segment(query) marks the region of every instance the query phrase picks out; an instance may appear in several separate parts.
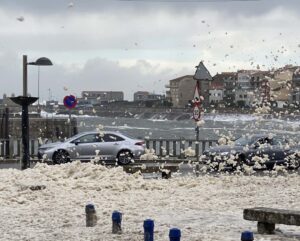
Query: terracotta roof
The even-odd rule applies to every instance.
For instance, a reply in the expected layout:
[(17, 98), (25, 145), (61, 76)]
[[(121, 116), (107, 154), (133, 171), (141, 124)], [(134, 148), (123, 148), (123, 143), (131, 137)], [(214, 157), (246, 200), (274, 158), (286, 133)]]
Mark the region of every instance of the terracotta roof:
[(222, 80), (225, 78), (232, 77), (236, 77), (237, 75), (236, 73), (230, 72), (223, 72), (220, 74), (218, 73), (214, 76), (212, 78), (213, 81)]

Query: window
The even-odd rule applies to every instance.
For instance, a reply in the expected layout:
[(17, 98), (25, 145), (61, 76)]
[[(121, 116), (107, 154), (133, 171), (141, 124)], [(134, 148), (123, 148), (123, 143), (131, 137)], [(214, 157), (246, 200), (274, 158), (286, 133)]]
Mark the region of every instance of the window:
[(272, 145), (272, 139), (268, 138), (261, 138), (263, 139), (260, 139), (256, 142), (260, 145)]
[(288, 141), (283, 138), (275, 137), (277, 138), (273, 138), (272, 140), (272, 144), (274, 145), (278, 145), (281, 146), (287, 143), (287, 142)]
[(121, 141), (125, 140), (121, 137), (113, 134), (105, 134), (103, 137), (103, 141), (106, 142), (115, 142)]
[(89, 134), (85, 135), (75, 140), (76, 141), (80, 142), (81, 143), (87, 143), (100, 142), (101, 140), (101, 136), (100, 138), (99, 134)]

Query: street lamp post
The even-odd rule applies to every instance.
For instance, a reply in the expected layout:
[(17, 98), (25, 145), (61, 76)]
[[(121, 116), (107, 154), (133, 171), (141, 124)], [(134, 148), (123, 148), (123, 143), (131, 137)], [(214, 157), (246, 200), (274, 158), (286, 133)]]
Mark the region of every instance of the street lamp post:
[(34, 65), (38, 66), (38, 112), (40, 112), (40, 66), (49, 66), (53, 65), (50, 59), (49, 59), (45, 57), (42, 57), (38, 59), (34, 62), (27, 63), (30, 65)]
[(40, 66), (38, 66), (38, 113), (40, 109)]
[[(28, 106), (35, 102), (38, 98), (36, 97), (28, 97), (28, 93), (27, 92), (28, 88), (27, 69), (27, 65), (39, 65), (38, 62), (39, 58), (36, 62), (27, 63), (27, 55), (23, 55), (23, 96), (13, 97), (9, 98), (17, 104), (22, 106), (22, 138), (23, 152), (23, 156), (21, 160), (21, 168), (22, 170), (26, 169), (30, 167), (29, 145), (29, 123)], [(52, 65), (51, 61), (49, 60), (50, 59), (44, 58), (48, 60), (48, 64), (42, 64), (45, 65)]]

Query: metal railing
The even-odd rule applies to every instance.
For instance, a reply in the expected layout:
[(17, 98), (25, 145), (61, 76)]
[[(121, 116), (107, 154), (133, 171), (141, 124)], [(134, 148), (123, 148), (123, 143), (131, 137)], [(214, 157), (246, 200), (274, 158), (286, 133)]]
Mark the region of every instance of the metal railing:
[[(0, 139), (0, 157), (3, 159), (9, 159), (20, 158), (22, 155), (22, 143), (21, 139)], [(39, 145), (40, 145), (38, 140), (30, 140), (29, 143), (29, 153), (32, 158), (37, 157), (37, 154)]]
[(160, 156), (164, 156), (177, 157), (182, 158), (186, 156), (186, 152), (185, 152), (189, 147), (193, 150), (194, 150), (196, 154), (201, 154), (207, 148), (211, 146), (215, 146), (217, 144), (217, 140), (199, 140), (199, 146), (197, 151), (197, 141), (194, 139), (146, 139), (145, 141), (147, 149), (153, 149), (156, 155)]
[[(197, 153), (201, 154), (205, 149), (211, 146), (215, 146), (217, 144), (217, 140), (199, 140), (199, 150), (196, 149), (197, 143), (195, 139), (146, 139), (145, 141), (147, 149), (153, 149), (156, 155), (163, 157), (166, 156), (183, 158), (186, 154), (185, 152), (189, 147)], [(0, 157), (3, 159), (9, 159), (18, 158), (22, 156), (22, 144), (21, 139), (0, 139)], [(38, 149), (40, 145), (39, 140), (31, 139), (29, 143), (29, 147), (30, 155), (33, 158), (37, 157)], [(49, 142), (53, 142), (50, 139)]]

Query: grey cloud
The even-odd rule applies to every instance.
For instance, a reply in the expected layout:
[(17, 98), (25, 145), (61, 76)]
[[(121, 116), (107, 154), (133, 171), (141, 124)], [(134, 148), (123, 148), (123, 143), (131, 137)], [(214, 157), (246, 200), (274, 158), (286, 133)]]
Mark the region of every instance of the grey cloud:
[[(79, 96), (82, 90), (104, 90), (102, 91), (117, 90), (124, 91), (126, 99), (133, 99), (133, 92), (140, 90), (144, 90), (153, 91), (161, 94), (168, 79), (174, 78), (178, 74), (186, 73), (187, 69), (175, 69), (167, 68), (160, 71), (154, 71), (157, 67), (144, 60), (140, 60), (130, 67), (122, 67), (118, 62), (99, 58), (89, 60), (81, 69), (75, 66), (68, 68), (57, 64), (50, 67), (40, 67), (40, 93), (41, 99), (46, 100), (50, 89), (53, 95), (56, 99), (61, 101), (64, 95), (75, 94)], [(10, 96), (13, 92), (17, 95), (21, 95), (22, 81), (22, 64), (21, 59), (16, 59), (14, 55), (11, 62), (12, 66), (6, 65), (0, 66), (0, 71), (3, 71), (8, 78), (0, 80), (1, 85), (6, 88), (1, 88), (0, 95), (5, 93)], [(35, 66), (30, 66), (28, 69), (28, 92), (33, 96), (37, 96), (37, 70)]]
[[(269, 0), (247, 1), (200, 1), (191, 1), (193, 2), (171, 0), (157, 1), (146, 0), (140, 1), (99, 0), (73, 0), (75, 1), (59, 0), (44, 1), (34, 0), (28, 0), (24, 1), (20, 0), (1, 0), (1, 8), (11, 10), (18, 11), (25, 14), (27, 13), (42, 16), (49, 14), (62, 14), (60, 13), (69, 14), (70, 12), (95, 13), (99, 13), (109, 11), (119, 12), (128, 11), (126, 12), (132, 11), (132, 14), (142, 14), (149, 11), (154, 11), (158, 10), (171, 11), (184, 14), (191, 14), (198, 9), (207, 8), (225, 12), (229, 14), (235, 14), (256, 15), (267, 11), (271, 8), (282, 6), (286, 6), (292, 9), (297, 9), (300, 5), (299, 0)], [(70, 2), (74, 2), (74, 7), (69, 10), (68, 5)]]
[[(21, 93), (21, 57), (24, 52), (32, 59), (42, 56), (50, 57), (56, 64), (52, 67), (41, 69), (41, 95), (46, 99), (49, 87), (58, 99), (69, 93), (63, 90), (64, 85), (71, 91), (78, 94), (82, 89), (123, 90), (128, 98), (137, 90), (165, 90), (164, 85), (166, 81), (182, 74), (193, 74), (194, 66), (202, 59), (207, 60), (209, 70), (213, 73), (223, 71), (233, 70), (232, 65), (250, 68), (248, 59), (252, 58), (260, 64), (266, 63), (267, 68), (275, 64), (285, 65), (289, 58), (299, 62), (299, 42), (295, 42), (300, 36), (297, 30), (300, 20), (299, 1), (274, 1), (215, 3), (141, 3), (135, 2), (74, 0), (74, 8), (67, 9), (69, 1), (32, 1), (0, 1), (0, 19), (3, 25), (0, 31), (0, 56), (1, 86), (0, 93)], [(37, 70), (33, 67), (29, 68), (29, 92), (36, 95), (37, 91)], [(283, 45), (290, 51), (281, 55), (278, 62), (265, 60), (265, 56), (272, 50), (276, 52)], [(25, 19), (22, 23), (15, 19), (20, 15), (24, 15)], [(127, 62), (132, 67), (123, 67), (120, 63)], [(230, 55), (224, 59), (225, 53)], [(225, 32), (230, 33), (225, 38)], [(284, 34), (279, 37), (279, 31)], [(203, 25), (202, 20), (207, 21)]]

